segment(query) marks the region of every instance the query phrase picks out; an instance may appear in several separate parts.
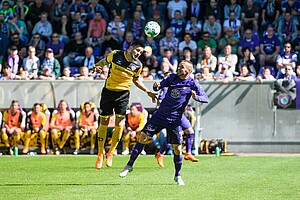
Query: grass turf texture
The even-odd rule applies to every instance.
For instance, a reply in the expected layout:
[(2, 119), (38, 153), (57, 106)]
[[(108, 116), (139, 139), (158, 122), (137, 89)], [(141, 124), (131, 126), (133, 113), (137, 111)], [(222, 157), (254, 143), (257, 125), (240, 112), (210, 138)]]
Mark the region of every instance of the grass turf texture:
[(300, 199), (299, 185), (300, 181), (300, 157), (257, 157), (227, 156), (223, 157), (205, 156), (200, 156), (200, 163), (194, 163), (183, 160), (182, 177), (185, 182), (186, 186), (177, 186), (173, 180), (174, 169), (173, 162), (173, 156), (164, 156), (165, 168), (159, 168), (153, 156), (140, 156), (134, 166), (134, 170), (124, 178), (119, 178), (118, 174), (128, 161), (129, 156), (114, 156), (113, 167), (109, 169), (105, 166), (99, 171), (94, 168), (96, 156), (22, 156), (16, 157), (0, 156), (0, 199), (5, 200), (56, 199), (54, 200), (76, 199), (80, 200), (87, 199), (106, 199), (110, 200), (121, 199), (161, 199), (168, 199), (172, 200), (179, 199)]

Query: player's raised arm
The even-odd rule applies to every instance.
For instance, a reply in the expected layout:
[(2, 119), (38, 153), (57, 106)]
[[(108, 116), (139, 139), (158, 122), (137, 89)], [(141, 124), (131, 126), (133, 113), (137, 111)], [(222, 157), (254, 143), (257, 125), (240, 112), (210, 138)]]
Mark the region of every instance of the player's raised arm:
[(203, 103), (208, 103), (209, 99), (207, 95), (200, 85), (196, 80), (195, 83), (195, 88), (192, 92), (192, 98), (196, 101)]
[(155, 103), (157, 99), (157, 98), (156, 94), (151, 92), (144, 84), (140, 79), (139, 77), (134, 77), (133, 80), (133, 82), (136, 86), (137, 87), (141, 90), (147, 93), (148, 96), (151, 97), (153, 103)]

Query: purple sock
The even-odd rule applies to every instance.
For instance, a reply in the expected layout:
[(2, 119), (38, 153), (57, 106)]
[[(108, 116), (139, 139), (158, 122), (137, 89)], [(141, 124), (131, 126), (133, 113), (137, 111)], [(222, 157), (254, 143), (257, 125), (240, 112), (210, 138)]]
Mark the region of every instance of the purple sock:
[(137, 158), (143, 149), (145, 145), (138, 142), (136, 142), (136, 144), (133, 149), (131, 153), (130, 159), (127, 164), (127, 165), (132, 166), (133, 166), (134, 163)]
[(165, 151), (171, 146), (167, 143), (166, 139), (162, 144), (160, 150), (159, 151), (161, 155), (163, 155), (167, 152)]
[(182, 154), (178, 155), (174, 154), (174, 159), (173, 159), (175, 167), (175, 176), (180, 176), (180, 172), (182, 165)]
[(193, 133), (189, 133), (191, 134), (186, 134), (186, 153), (189, 153), (190, 155), (191, 152), (194, 139), (194, 135), (196, 134)]

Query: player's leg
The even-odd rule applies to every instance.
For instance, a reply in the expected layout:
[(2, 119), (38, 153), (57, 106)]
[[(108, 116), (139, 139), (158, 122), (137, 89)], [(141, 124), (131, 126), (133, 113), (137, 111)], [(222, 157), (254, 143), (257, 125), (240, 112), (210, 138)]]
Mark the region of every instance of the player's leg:
[(95, 150), (93, 149), (95, 149), (96, 135), (96, 130), (92, 129), (94, 130), (90, 130), (91, 143), (90, 146), (90, 154), (93, 155), (94, 155)]
[(24, 135), (25, 140), (24, 141), (24, 147), (22, 151), (23, 155), (24, 154), (28, 153), (29, 149), (29, 145), (31, 138), (31, 130), (27, 130)]
[(1, 129), (2, 135), (2, 140), (5, 145), (5, 146), (8, 150), (8, 152), (11, 156), (13, 153), (13, 152), (11, 148), (10, 149), (9, 138), (10, 134), (8, 133), (8, 129), (4, 128)]
[(193, 162), (198, 162), (199, 160), (194, 157), (191, 152), (192, 152), (192, 148), (194, 140), (195, 132), (194, 134), (194, 129), (193, 129), (191, 124), (185, 115), (183, 115), (181, 120), (181, 124), (182, 128), (183, 129), (186, 136), (185, 139), (186, 148), (186, 152), (184, 156), (185, 161), (186, 160), (189, 160)]
[(55, 151), (56, 155), (59, 155), (60, 153), (58, 149), (59, 139), (61, 135), (61, 132), (57, 129), (53, 128), (55, 129), (51, 129), (50, 134), (51, 132), (51, 137), (53, 148)]
[(69, 138), (71, 134), (71, 129), (70, 128), (66, 128), (63, 132), (62, 138), (60, 144), (59, 143), (59, 148), (62, 149), (64, 148), (65, 144)]
[(21, 132), (21, 129), (19, 128), (14, 128), (14, 130), (12, 134), (13, 138), (13, 145), (14, 147), (18, 147), (18, 144), (20, 140), (21, 134), (20, 136)]
[(80, 135), (82, 135), (82, 134), (81, 130), (77, 129), (76, 129), (74, 133), (75, 150), (74, 150), (73, 154), (76, 155), (79, 153), (80, 145)]
[(130, 138), (130, 135), (129, 130), (128, 132), (125, 128), (123, 138), (124, 152), (123, 150), (122, 155), (129, 155)]
[(44, 130), (40, 130), (39, 132), (41, 147), (41, 152), (42, 154), (46, 154), (46, 140), (45, 142), (46, 138), (46, 132)]

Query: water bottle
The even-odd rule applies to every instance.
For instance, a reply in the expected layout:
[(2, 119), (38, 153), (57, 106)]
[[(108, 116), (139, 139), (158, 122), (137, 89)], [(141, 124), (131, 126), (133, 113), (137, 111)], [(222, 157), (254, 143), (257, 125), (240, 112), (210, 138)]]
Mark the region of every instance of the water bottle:
[(18, 147), (14, 147), (13, 155), (16, 156), (18, 156)]
[(220, 148), (218, 147), (216, 147), (215, 151), (216, 157), (219, 157), (220, 155)]

